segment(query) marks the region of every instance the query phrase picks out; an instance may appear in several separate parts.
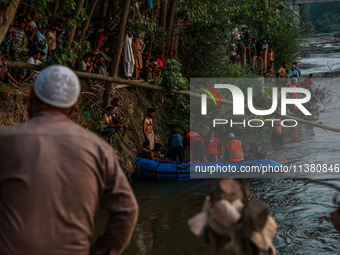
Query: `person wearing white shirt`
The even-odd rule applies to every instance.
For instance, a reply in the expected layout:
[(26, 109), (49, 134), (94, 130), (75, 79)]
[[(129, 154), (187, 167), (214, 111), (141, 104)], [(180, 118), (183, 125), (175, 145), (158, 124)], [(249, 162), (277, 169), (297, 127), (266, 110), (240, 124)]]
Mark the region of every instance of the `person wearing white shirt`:
[[(32, 56), (28, 58), (28, 62), (26, 62), (30, 64), (39, 65), (43, 63), (40, 60), (41, 55), (40, 51), (35, 51)], [(28, 70), (28, 71), (24, 79), (23, 78), (23, 82), (34, 82), (36, 78), (39, 73), (39, 71), (35, 70)]]

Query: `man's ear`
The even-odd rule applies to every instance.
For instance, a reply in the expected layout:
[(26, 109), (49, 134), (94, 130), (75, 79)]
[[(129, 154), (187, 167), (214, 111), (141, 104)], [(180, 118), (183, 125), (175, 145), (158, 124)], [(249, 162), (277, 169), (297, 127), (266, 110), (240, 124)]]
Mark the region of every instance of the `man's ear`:
[(70, 109), (67, 115), (70, 116), (75, 112), (76, 108), (78, 103), (75, 103)]

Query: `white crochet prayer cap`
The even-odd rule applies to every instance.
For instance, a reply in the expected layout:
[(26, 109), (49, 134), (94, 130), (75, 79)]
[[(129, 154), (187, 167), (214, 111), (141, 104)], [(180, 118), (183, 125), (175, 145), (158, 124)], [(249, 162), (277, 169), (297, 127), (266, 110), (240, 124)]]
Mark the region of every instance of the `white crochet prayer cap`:
[(58, 65), (54, 65), (46, 68), (41, 71), (37, 77), (34, 86), (34, 90), (35, 94), (40, 100), (48, 105), (58, 108), (66, 109), (74, 105), (77, 101), (80, 94), (81, 89), (79, 80), (76, 74), (69, 68), (65, 66)]

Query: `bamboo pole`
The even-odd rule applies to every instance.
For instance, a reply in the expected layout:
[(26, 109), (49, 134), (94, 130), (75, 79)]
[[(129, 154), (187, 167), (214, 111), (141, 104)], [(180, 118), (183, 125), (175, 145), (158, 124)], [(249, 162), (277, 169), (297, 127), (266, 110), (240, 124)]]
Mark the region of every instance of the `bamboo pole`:
[[(136, 81), (120, 78), (103, 76), (98, 74), (83, 72), (75, 71), (75, 72), (79, 78), (86, 78), (105, 81), (117, 84), (115, 88), (123, 88), (129, 86), (137, 87), (147, 89), (161, 91), (167, 93), (179, 94), (188, 97), (194, 97), (201, 98), (201, 94), (198, 94), (193, 92), (181, 90), (169, 89), (159, 86), (152, 85), (138, 81)], [(321, 124), (299, 118), (294, 116), (286, 115), (287, 119), (292, 119), (297, 121), (301, 123), (317, 127), (327, 130), (336, 132), (340, 132), (340, 128), (335, 128), (331, 127)], [(13, 68), (19, 68), (35, 70), (39, 71), (41, 70), (40, 66), (21, 62), (8, 61), (6, 66)], [(233, 102), (228, 100), (220, 100), (225, 104), (233, 106)], [(258, 107), (255, 109), (261, 110), (265, 110), (265, 109)], [(209, 100), (213, 100), (209, 97), (208, 98)], [(248, 107), (246, 104), (245, 106), (247, 109)]]

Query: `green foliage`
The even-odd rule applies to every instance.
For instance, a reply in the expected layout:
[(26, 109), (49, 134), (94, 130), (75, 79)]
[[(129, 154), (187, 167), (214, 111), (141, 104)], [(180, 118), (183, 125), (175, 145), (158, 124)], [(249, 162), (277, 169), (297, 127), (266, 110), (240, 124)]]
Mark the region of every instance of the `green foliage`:
[(171, 89), (184, 90), (189, 88), (189, 83), (187, 79), (188, 78), (183, 77), (180, 71), (181, 65), (180, 63), (173, 59), (167, 59), (165, 65), (162, 67), (163, 71), (161, 76), (160, 85), (169, 89)]
[(0, 5), (1, 7), (4, 6), (4, 5), (12, 2), (11, 0), (0, 0)]
[(318, 3), (320, 4), (316, 4), (310, 5), (310, 6), (306, 12), (307, 12), (306, 16), (309, 18), (308, 20), (312, 25), (316, 32), (330, 33), (331, 32), (340, 32), (340, 19), (339, 15), (340, 11), (340, 3)]
[(83, 7), (79, 16), (78, 23), (82, 24), (84, 21), (88, 20), (88, 17), (89, 19), (87, 12), (86, 14), (86, 9), (84, 8)]
[(101, 128), (101, 125), (106, 122), (105, 121), (103, 117), (103, 113), (101, 109), (102, 108), (96, 108), (92, 113), (92, 115), (90, 111), (85, 111), (85, 116), (90, 123), (93, 124), (90, 126), (94, 126), (94, 130), (98, 130), (98, 132)]
[(164, 126), (166, 130), (168, 130), (172, 131), (176, 133), (183, 134), (189, 130), (190, 130), (190, 102), (187, 98), (182, 95), (176, 95), (171, 97), (171, 100), (173, 104), (173, 106), (167, 111), (169, 114), (166, 119), (164, 123)]
[(44, 66), (55, 65), (55, 64), (60, 65), (67, 65), (69, 66), (73, 64), (79, 57), (80, 60), (85, 53), (90, 52), (92, 51), (90, 45), (88, 41), (85, 41), (85, 42), (82, 47), (78, 42), (73, 42), (71, 51), (65, 48), (66, 47), (58, 46), (54, 52), (53, 58), (44, 62), (43, 64)]
[(156, 29), (156, 27), (154, 23), (149, 20), (148, 20), (143, 17), (142, 16), (140, 20), (130, 19), (128, 21), (126, 28), (126, 32), (134, 35), (134, 37), (140, 36), (143, 37), (147, 34), (149, 33), (153, 33)]
[(252, 77), (251, 71), (247, 69), (243, 70), (237, 66), (233, 66), (230, 60), (230, 47), (232, 39), (231, 32), (239, 25), (247, 25), (252, 37), (259, 39), (268, 33), (272, 36), (273, 44), (273, 48), (276, 55), (276, 61), (280, 66), (283, 61), (290, 62), (295, 59), (299, 49), (298, 44), (300, 37), (298, 31), (294, 31), (292, 23), (293, 18), (291, 14), (281, 8), (275, 1), (271, 1), (271, 9), (269, 6), (269, 0), (259, 1), (237, 0), (217, 0), (212, 3), (206, 0), (196, 1), (191, 0), (182, 2), (178, 11), (178, 16), (183, 19), (187, 17), (191, 24), (191, 28), (185, 31), (185, 41), (183, 47), (179, 53), (182, 62), (184, 66), (189, 67), (185, 71), (186, 75), (201, 77)]
[(283, 62), (289, 63), (288, 64), (288, 65), (292, 64), (297, 58), (300, 50), (300, 41), (302, 40), (301, 36), (296, 28), (291, 27), (287, 26), (289, 27), (283, 28), (279, 30), (277, 35), (273, 37), (273, 50), (275, 53), (275, 66), (277, 70), (279, 69)]

